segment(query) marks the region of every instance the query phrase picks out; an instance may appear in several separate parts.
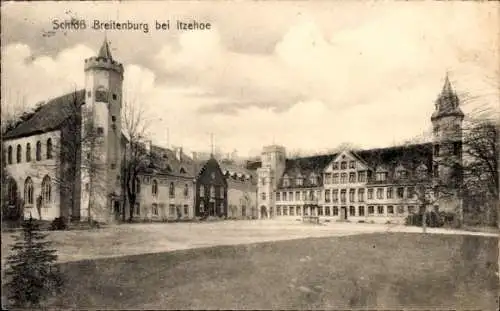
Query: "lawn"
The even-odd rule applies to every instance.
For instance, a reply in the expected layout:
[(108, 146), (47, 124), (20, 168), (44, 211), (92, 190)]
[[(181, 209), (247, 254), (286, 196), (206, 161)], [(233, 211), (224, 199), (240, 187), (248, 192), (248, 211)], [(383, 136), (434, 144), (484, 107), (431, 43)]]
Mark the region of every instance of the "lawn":
[(408, 233), (376, 233), (350, 236), (316, 238), (231, 246), (220, 246), (177, 251), (60, 263), (68, 283), (58, 305), (68, 308), (147, 309), (323, 309), (356, 308), (437, 307), (492, 310), (497, 310), (498, 282), (497, 270), (498, 256), (498, 239), (489, 237)]

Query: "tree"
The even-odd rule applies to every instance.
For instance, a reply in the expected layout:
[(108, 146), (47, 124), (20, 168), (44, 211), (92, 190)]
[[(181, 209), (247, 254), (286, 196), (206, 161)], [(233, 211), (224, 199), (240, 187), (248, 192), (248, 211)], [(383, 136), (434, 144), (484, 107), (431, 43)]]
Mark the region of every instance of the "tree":
[(8, 293), (9, 303), (14, 307), (31, 308), (40, 307), (41, 303), (51, 295), (60, 293), (63, 285), (63, 281), (62, 276), (56, 268), (55, 263), (57, 259), (56, 251), (49, 248), (51, 243), (45, 240), (47, 234), (40, 233), (39, 225), (31, 217), (23, 223), (23, 229), (22, 236), (14, 236), (17, 242), (12, 247), (13, 254), (7, 257), (7, 268), (5, 273), (7, 280), (6, 286)]
[[(122, 107), (122, 128), (125, 138), (124, 156), (122, 162), (122, 193), (126, 197), (129, 207), (128, 221), (132, 221), (138, 193), (138, 187), (140, 187), (139, 177), (140, 173), (146, 169), (151, 162), (151, 155), (149, 141), (146, 134), (148, 126), (143, 106), (134, 105), (132, 101), (125, 101)], [(122, 216), (124, 221), (126, 216), (124, 207)]]

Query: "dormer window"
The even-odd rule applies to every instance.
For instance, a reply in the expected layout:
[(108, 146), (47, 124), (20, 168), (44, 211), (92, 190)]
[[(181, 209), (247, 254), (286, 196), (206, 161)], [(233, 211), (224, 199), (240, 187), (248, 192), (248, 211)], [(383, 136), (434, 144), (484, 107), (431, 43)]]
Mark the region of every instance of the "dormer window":
[(420, 179), (425, 179), (427, 176), (427, 172), (428, 170), (426, 166), (424, 165), (422, 165), (417, 168), (417, 177)]
[(296, 182), (297, 186), (302, 186), (303, 184), (303, 178), (304, 177), (301, 176), (297, 177)]
[(332, 165), (332, 169), (334, 170), (338, 170), (339, 168), (339, 163), (338, 162), (334, 162)]
[(407, 179), (408, 177), (408, 171), (404, 170), (400, 170), (396, 173), (399, 175), (397, 175), (399, 179)]
[(351, 169), (355, 169), (355, 161), (350, 161), (349, 164), (349, 168)]
[(380, 172), (376, 172), (376, 181), (386, 181), (388, 176), (388, 172), (382, 171)]
[(283, 180), (283, 186), (285, 187), (289, 187), (290, 185), (290, 181), (288, 177), (289, 176), (285, 176)]
[(313, 173), (310, 177), (310, 182), (312, 185), (316, 185), (317, 183), (317, 176), (314, 174)]

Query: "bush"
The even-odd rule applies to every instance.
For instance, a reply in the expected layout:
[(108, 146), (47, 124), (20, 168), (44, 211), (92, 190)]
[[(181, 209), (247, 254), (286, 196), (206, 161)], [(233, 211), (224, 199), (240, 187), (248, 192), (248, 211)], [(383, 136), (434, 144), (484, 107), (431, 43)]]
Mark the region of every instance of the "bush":
[(365, 221), (363, 220), (358, 220), (358, 223), (365, 223)]
[[(426, 212), (426, 226), (429, 227), (441, 227), (445, 224), (444, 223), (443, 219), (439, 213), (432, 211), (430, 212)], [(416, 214), (412, 214), (408, 215), (405, 219), (405, 224), (408, 226), (416, 226), (421, 227), (423, 223), (423, 213), (420, 213)]]
[(56, 217), (52, 222), (50, 228), (50, 230), (55, 231), (62, 230), (66, 230), (67, 228), (67, 219), (64, 217)]

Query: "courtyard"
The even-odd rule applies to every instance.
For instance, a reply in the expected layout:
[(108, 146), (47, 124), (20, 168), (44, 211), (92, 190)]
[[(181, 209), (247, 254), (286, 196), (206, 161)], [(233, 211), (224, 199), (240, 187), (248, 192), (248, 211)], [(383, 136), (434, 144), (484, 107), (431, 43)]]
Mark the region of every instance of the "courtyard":
[[(292, 221), (268, 221), (229, 221), (205, 223), (184, 223), (128, 224), (87, 231), (50, 232), (49, 236), (58, 250), (61, 269), (66, 279), (65, 293), (49, 304), (53, 307), (72, 308), (154, 309), (332, 309), (336, 308), (453, 307), (481, 309), (494, 309), (498, 291), (498, 240), (495, 234), (484, 234), (428, 228), (429, 234), (421, 234), (421, 228), (390, 225), (333, 223), (322, 225), (305, 224)], [(2, 258), (7, 255), (12, 233), (2, 233)]]

